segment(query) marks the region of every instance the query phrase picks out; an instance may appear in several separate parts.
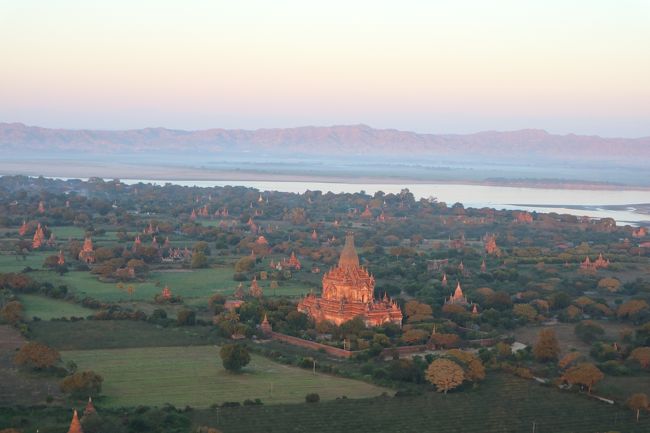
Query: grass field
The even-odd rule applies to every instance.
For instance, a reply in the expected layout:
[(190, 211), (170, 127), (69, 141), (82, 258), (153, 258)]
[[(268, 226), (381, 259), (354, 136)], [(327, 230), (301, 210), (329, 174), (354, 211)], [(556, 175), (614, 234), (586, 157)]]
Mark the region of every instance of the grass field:
[(146, 322), (122, 321), (113, 320), (109, 321), (86, 320), (74, 322), (30, 322), (30, 338), (60, 350), (80, 350), (145, 347), (170, 346), (208, 345), (216, 341), (214, 328), (206, 326), (180, 327), (163, 328)]
[(312, 392), (318, 392), (322, 399), (328, 400), (345, 395), (350, 398), (376, 396), (387, 390), (367, 383), (320, 374), (314, 374), (310, 371), (277, 363), (253, 354), (252, 361), (241, 374), (230, 373), (222, 368), (217, 346), (192, 346), (73, 351), (61, 352), (65, 361), (72, 360), (82, 369), (92, 369), (104, 377), (102, 405), (111, 406), (160, 405), (169, 403), (179, 406), (207, 407), (214, 403), (259, 398), (265, 403), (292, 403), (304, 401), (305, 395)]
[(650, 414), (642, 414), (640, 423), (635, 423), (632, 411), (590, 400), (583, 396), (564, 392), (521, 379), (493, 372), (476, 390), (467, 390), (446, 395), (430, 392), (422, 396), (397, 398), (384, 397), (360, 400), (340, 400), (311, 404), (225, 408), (194, 412), (193, 417), (197, 425), (208, 425), (229, 433), (271, 433), (294, 432), (327, 433), (351, 432), (364, 433), (420, 433), (424, 432), (447, 433), (514, 433), (534, 431), (538, 433), (591, 433), (613, 431), (628, 433), (650, 432)]
[[(233, 280), (233, 269), (229, 267), (187, 270), (167, 270), (151, 272), (146, 281), (138, 283), (124, 283), (125, 286), (132, 285), (135, 289), (133, 295), (129, 295), (126, 290), (119, 289), (116, 283), (103, 282), (98, 280), (97, 276), (83, 271), (71, 271), (63, 275), (59, 275), (51, 271), (40, 270), (29, 275), (43, 282), (49, 282), (55, 285), (67, 285), (71, 292), (81, 298), (88, 296), (101, 301), (112, 302), (145, 301), (153, 301), (155, 295), (159, 294), (164, 286), (168, 285), (174, 294), (180, 296), (190, 305), (206, 305), (209, 297), (216, 293), (231, 295), (239, 283)], [(258, 282), (267, 296), (290, 296), (295, 297), (309, 292), (315, 286), (299, 281), (282, 281), (278, 289), (270, 290), (270, 280)], [(26, 261), (16, 261), (14, 257), (7, 259), (5, 255), (5, 268), (9, 268), (13, 271), (20, 271), (27, 265), (41, 267), (44, 256), (35, 261), (30, 258)], [(3, 272), (3, 263), (0, 257), (0, 272)], [(245, 281), (244, 286), (248, 289), (249, 282)]]
[[(24, 261), (22, 256), (17, 256), (8, 252), (3, 252), (0, 256), (0, 273), (18, 272), (22, 271), (25, 267), (30, 267), (34, 269), (41, 269), (44, 261), (47, 256), (55, 254), (54, 252), (41, 252), (31, 253), (25, 256)], [(56, 275), (53, 272), (52, 275)]]
[(27, 320), (31, 320), (34, 316), (44, 320), (49, 320), (55, 318), (86, 317), (93, 314), (93, 310), (72, 303), (36, 295), (21, 295), (19, 298), (24, 308), (24, 315)]

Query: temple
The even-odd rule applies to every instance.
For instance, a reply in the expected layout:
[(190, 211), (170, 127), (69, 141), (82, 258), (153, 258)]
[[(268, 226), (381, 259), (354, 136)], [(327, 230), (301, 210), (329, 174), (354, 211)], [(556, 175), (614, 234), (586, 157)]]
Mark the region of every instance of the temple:
[(529, 212), (523, 211), (518, 211), (513, 213), (515, 217), (515, 221), (518, 223), (532, 223), (533, 221), (533, 217)]
[(603, 268), (608, 268), (610, 263), (609, 259), (604, 259), (604, 258), (601, 252), (597, 259), (592, 262), (588, 256), (587, 256), (583, 262), (581, 262), (580, 267), (583, 270), (595, 270)]
[(164, 300), (168, 300), (172, 298), (172, 294), (171, 291), (168, 286), (165, 286), (162, 291), (161, 294), (161, 295)]
[(386, 323), (402, 324), (402, 313), (397, 304), (386, 296), (381, 300), (374, 299), (375, 280), (366, 269), (360, 266), (359, 259), (354, 246), (354, 238), (352, 234), (348, 234), (337, 267), (332, 269), (323, 276), (322, 283), (323, 289), (320, 297), (310, 293), (298, 303), (297, 309), (313, 318), (316, 322), (329, 321), (339, 325), (356, 317), (361, 317), (367, 326), (379, 326)]
[(465, 306), (469, 304), (467, 297), (463, 293), (462, 289), (458, 281), (456, 288), (454, 292), (450, 297), (445, 300), (446, 305), (452, 304)]
[(88, 264), (94, 263), (95, 259), (95, 253), (94, 253), (92, 241), (90, 237), (86, 237), (84, 241), (83, 247), (78, 256), (79, 260), (84, 262)]
[(45, 240), (45, 235), (40, 223), (39, 223), (33, 237), (32, 246), (33, 249), (37, 249), (40, 248)]

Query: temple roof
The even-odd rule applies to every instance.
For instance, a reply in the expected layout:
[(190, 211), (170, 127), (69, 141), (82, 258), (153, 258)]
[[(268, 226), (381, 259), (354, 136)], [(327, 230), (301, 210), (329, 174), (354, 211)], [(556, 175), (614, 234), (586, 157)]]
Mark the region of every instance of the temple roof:
[(359, 267), (359, 260), (354, 244), (354, 235), (349, 232), (346, 236), (345, 244), (340, 256), (339, 263), (339, 267), (344, 268), (354, 268)]

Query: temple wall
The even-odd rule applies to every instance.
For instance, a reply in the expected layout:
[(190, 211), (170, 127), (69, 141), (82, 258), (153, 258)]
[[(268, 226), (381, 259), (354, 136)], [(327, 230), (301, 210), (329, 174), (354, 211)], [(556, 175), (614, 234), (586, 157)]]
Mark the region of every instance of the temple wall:
[(348, 358), (357, 352), (355, 352), (346, 350), (315, 342), (275, 332), (271, 332), (270, 336), (272, 339), (282, 341), (297, 346), (314, 350), (324, 350), (327, 354), (338, 357), (344, 358)]

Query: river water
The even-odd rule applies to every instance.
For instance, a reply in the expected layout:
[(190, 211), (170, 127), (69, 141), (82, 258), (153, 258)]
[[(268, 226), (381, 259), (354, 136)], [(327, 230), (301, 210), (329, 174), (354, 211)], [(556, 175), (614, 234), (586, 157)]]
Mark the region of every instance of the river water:
[[(521, 210), (563, 213), (596, 218), (612, 217), (619, 224), (637, 225), (650, 222), (650, 215), (639, 212), (634, 205), (650, 203), (650, 191), (636, 190), (587, 190), (514, 187), (480, 185), (421, 183), (353, 183), (331, 182), (265, 181), (155, 181), (136, 179), (122, 179), (123, 182), (131, 184), (140, 182), (162, 184), (169, 182), (178, 185), (207, 187), (233, 185), (255, 188), (261, 191), (274, 191), (303, 193), (307, 190), (338, 193), (353, 193), (363, 191), (371, 195), (378, 191), (386, 193), (398, 193), (406, 187), (417, 199), (433, 197), (450, 205), (459, 201), (466, 207), (480, 208), (485, 207), (500, 209)], [(622, 206), (622, 208), (611, 209), (607, 206)]]

